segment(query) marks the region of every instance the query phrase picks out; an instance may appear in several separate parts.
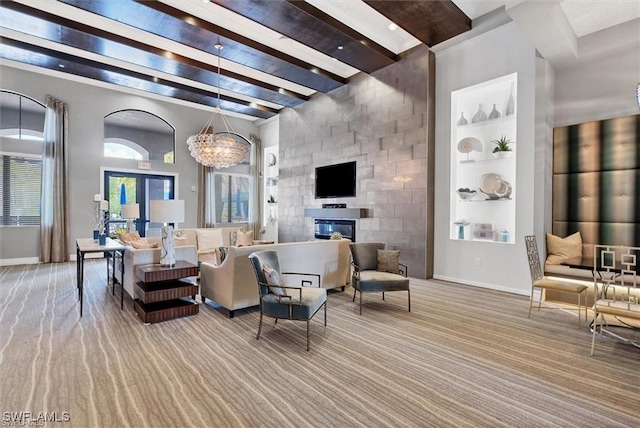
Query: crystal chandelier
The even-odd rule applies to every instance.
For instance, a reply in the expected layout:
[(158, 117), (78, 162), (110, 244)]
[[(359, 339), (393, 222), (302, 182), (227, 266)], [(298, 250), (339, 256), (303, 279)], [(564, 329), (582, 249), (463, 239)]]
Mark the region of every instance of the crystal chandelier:
[[(219, 43), (215, 45), (218, 52), (218, 103), (212, 115), (199, 133), (195, 135), (190, 136), (187, 140), (188, 147), (191, 155), (195, 160), (205, 166), (220, 168), (224, 168), (236, 165), (242, 161), (248, 153), (250, 148), (250, 144), (248, 140), (235, 132), (228, 120), (221, 112), (220, 107), (220, 51), (223, 46)], [(220, 117), (221, 126), (225, 129), (220, 128), (218, 132), (215, 131), (213, 125), (217, 117)]]

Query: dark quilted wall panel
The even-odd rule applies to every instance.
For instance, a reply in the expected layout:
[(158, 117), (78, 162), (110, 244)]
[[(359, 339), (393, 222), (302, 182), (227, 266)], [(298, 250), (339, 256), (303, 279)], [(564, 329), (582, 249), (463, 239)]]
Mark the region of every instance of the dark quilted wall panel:
[(553, 233), (559, 236), (566, 236), (577, 231), (581, 231), (584, 243), (640, 246), (640, 114), (625, 117), (587, 123), (554, 129), (553, 190)]

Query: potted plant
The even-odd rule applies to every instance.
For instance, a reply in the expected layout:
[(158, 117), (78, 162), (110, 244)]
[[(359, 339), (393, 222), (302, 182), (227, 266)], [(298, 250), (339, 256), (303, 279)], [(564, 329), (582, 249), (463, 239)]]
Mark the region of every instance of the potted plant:
[(503, 135), (498, 139), (490, 141), (496, 145), (494, 148), (492, 153), (498, 158), (503, 158), (510, 157), (512, 153), (512, 149), (509, 145), (514, 142), (509, 139)]

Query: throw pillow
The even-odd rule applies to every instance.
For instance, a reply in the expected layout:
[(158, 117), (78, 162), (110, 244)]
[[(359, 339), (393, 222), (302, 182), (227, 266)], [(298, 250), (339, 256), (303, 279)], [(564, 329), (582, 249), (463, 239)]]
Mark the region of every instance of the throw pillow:
[(203, 250), (214, 249), (220, 246), (224, 245), (223, 240), (222, 229), (211, 228), (209, 229), (196, 229), (197, 244), (198, 250)]
[(253, 243), (253, 230), (248, 230), (250, 231), (244, 232), (239, 231), (237, 234), (236, 239), (236, 244), (238, 247), (245, 246), (251, 246)]
[(226, 257), (228, 253), (228, 247), (227, 247), (222, 246), (218, 248), (219, 263), (222, 264)]
[(274, 294), (280, 296), (286, 295), (286, 291), (279, 287), (279, 286), (283, 285), (282, 280), (278, 272), (267, 264), (263, 264), (263, 273), (268, 284), (274, 287), (269, 287), (269, 291)]
[(230, 246), (236, 246), (237, 242), (237, 238), (239, 231), (235, 230), (229, 232), (229, 236)]
[(377, 249), (377, 269), (378, 271), (394, 273), (399, 273), (399, 257), (400, 251), (396, 250), (381, 250)]
[(134, 241), (138, 241), (141, 239), (139, 233), (136, 231), (129, 233), (123, 233), (119, 235), (119, 238), (122, 243), (126, 245), (126, 244), (130, 244)]
[(570, 259), (580, 257), (582, 256), (582, 239), (579, 231), (565, 238), (562, 238), (549, 233), (546, 234), (547, 248), (547, 257), (546, 262), (547, 264), (556, 265), (560, 264)]
[(132, 246), (136, 249), (143, 249), (158, 248), (159, 246), (158, 242), (153, 243), (149, 243), (146, 239), (139, 239), (139, 240), (131, 242), (131, 246)]

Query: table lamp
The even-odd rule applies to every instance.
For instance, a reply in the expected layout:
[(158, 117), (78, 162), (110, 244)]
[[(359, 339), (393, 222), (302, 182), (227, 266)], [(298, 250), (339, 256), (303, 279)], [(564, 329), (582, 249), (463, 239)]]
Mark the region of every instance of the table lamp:
[(168, 225), (168, 223), (179, 223), (184, 222), (185, 209), (184, 200), (150, 200), (150, 222), (156, 222), (163, 223), (162, 232), (161, 255), (160, 264), (163, 266), (175, 266), (175, 253), (173, 231), (173, 227)]
[(127, 232), (130, 233), (134, 231), (134, 220), (139, 218), (139, 204), (126, 204), (121, 206), (121, 214), (122, 218), (127, 220)]

